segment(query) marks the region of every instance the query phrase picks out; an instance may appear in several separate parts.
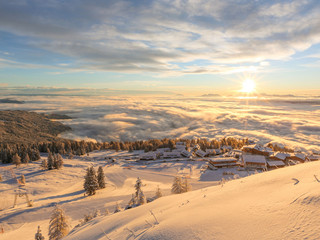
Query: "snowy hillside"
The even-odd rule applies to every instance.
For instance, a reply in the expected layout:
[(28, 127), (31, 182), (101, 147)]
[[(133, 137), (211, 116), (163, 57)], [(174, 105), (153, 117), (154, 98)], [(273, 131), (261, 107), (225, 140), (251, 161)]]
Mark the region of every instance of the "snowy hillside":
[[(151, 203), (136, 208), (94, 219), (83, 226), (73, 231), (64, 239), (191, 239), (317, 239), (320, 235), (319, 221), (320, 217), (320, 184), (313, 175), (320, 175), (320, 162), (312, 162), (254, 175), (248, 177), (227, 182), (223, 185), (219, 185), (179, 195), (172, 195), (161, 198)], [(156, 219), (151, 215), (150, 210), (154, 213)]]
[[(134, 192), (134, 185), (137, 177), (141, 177), (143, 184), (143, 191), (147, 197), (153, 197), (158, 186), (161, 188), (163, 195), (169, 195), (174, 176), (178, 175), (187, 175), (194, 190), (217, 184), (222, 175), (222, 170), (204, 174), (202, 171), (202, 166), (207, 164), (203, 161), (172, 161), (168, 160), (164, 161), (142, 162), (124, 160), (129, 152), (99, 151), (91, 153), (89, 157), (76, 157), (72, 160), (64, 159), (65, 163), (63, 169), (46, 171), (40, 169), (41, 160), (27, 164), (23, 164), (17, 168), (10, 164), (0, 166), (0, 173), (3, 179), (0, 185), (0, 233), (2, 228), (4, 229), (4, 234), (0, 234), (0, 239), (33, 239), (38, 225), (40, 226), (43, 234), (47, 236), (50, 217), (53, 208), (57, 203), (63, 208), (70, 219), (71, 227), (75, 227), (86, 215), (98, 209), (103, 214), (107, 209), (113, 213), (116, 204), (119, 203), (121, 207), (125, 207)], [(106, 178), (106, 189), (98, 190), (96, 195), (88, 197), (84, 196), (84, 191), (83, 186), (85, 173), (88, 166), (93, 166), (96, 170), (99, 165), (103, 167)], [(22, 188), (29, 192), (29, 198), (34, 202), (33, 207), (28, 208), (24, 196), (18, 198), (16, 207), (12, 208), (14, 202), (15, 192), (18, 188), (16, 182), (11, 173), (11, 168), (17, 177), (23, 174), (26, 179), (26, 186)], [(116, 160), (113, 164), (110, 158)], [(244, 176), (248, 173), (240, 172)], [(41, 158), (46, 159), (46, 154)]]

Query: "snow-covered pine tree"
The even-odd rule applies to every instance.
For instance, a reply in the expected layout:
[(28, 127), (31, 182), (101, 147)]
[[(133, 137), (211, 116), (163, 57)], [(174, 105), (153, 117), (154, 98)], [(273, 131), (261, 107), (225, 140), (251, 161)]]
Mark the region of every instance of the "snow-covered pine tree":
[(62, 156), (58, 153), (55, 157), (55, 168), (57, 169), (61, 169), (63, 165), (63, 160)]
[(162, 197), (163, 195), (161, 189), (159, 187), (158, 185), (155, 196), (156, 199)]
[(183, 193), (184, 189), (182, 182), (182, 180), (180, 176), (176, 176), (174, 179), (173, 184), (171, 188), (171, 192), (175, 194), (178, 194)]
[(45, 239), (44, 236), (42, 236), (41, 230), (39, 225), (38, 228), (36, 235), (35, 233), (35, 240), (44, 240)]
[(52, 170), (54, 165), (54, 159), (52, 154), (49, 150), (48, 154), (48, 158), (47, 161), (48, 170)]
[(88, 195), (94, 195), (99, 187), (97, 179), (96, 173), (93, 167), (92, 166), (88, 168), (87, 171), (85, 178), (84, 187), (85, 190)]
[(140, 178), (138, 177), (136, 181), (135, 187), (136, 193), (135, 191), (134, 202), (132, 199), (129, 203), (129, 205), (131, 201), (132, 203), (132, 207), (139, 205), (141, 205), (147, 202), (145, 197), (141, 188), (142, 186), (142, 182)]
[(20, 156), (16, 153), (13, 157), (12, 162), (13, 160), (13, 164), (15, 164), (17, 168), (21, 163), (21, 159)]
[(116, 213), (122, 211), (122, 209), (120, 205), (118, 203), (117, 201), (114, 213)]
[(98, 184), (100, 189), (105, 188), (105, 177), (104, 172), (102, 166), (99, 166), (98, 170), (98, 174), (97, 178), (98, 180)]
[(138, 205), (142, 205), (146, 203), (147, 202), (146, 198), (143, 193), (142, 190), (139, 195), (138, 204)]
[(47, 170), (48, 168), (47, 160), (45, 159), (43, 159), (40, 166), (42, 168), (40, 169)]
[(63, 209), (57, 205), (56, 205), (54, 209), (53, 210), (49, 224), (49, 240), (59, 240), (61, 239), (68, 234), (69, 230), (69, 226), (67, 218)]
[(101, 210), (97, 209), (94, 211), (93, 218), (95, 218), (101, 215), (100, 211)]
[(24, 163), (28, 164), (30, 160), (29, 154), (27, 152), (26, 154), (23, 161)]
[(25, 185), (24, 184), (26, 183), (25, 178), (25, 176), (23, 175), (21, 175), (20, 180), (21, 184)]
[(107, 207), (105, 210), (105, 215), (109, 215), (110, 213)]
[(132, 194), (132, 197), (128, 204), (125, 208), (126, 209), (131, 209), (131, 208), (136, 206), (137, 202), (136, 204), (136, 198), (134, 194)]
[(189, 183), (187, 178), (185, 178), (183, 184), (183, 192), (187, 192), (191, 190), (191, 185)]

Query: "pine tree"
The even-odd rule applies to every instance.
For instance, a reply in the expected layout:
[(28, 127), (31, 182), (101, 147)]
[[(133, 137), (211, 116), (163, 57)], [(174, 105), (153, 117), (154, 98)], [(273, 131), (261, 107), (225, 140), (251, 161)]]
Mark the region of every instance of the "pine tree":
[(35, 233), (35, 240), (44, 240), (45, 239), (42, 235), (41, 230), (39, 225), (38, 228), (36, 235)]
[(23, 184), (27, 183), (25, 181), (25, 176), (23, 175), (21, 175), (20, 180), (21, 184), (25, 185)]
[(98, 169), (98, 174), (97, 178), (98, 180), (98, 184), (100, 189), (105, 188), (105, 178), (103, 169), (100, 165)]
[(139, 195), (138, 204), (141, 205), (145, 204), (147, 202), (146, 197), (145, 197), (143, 192), (141, 191)]
[(172, 193), (177, 194), (183, 193), (184, 190), (181, 177), (180, 176), (176, 176), (174, 179), (173, 186), (172, 184), (171, 191)]
[(40, 169), (47, 170), (48, 168), (48, 166), (46, 158), (45, 160), (44, 158), (40, 166), (42, 168)]
[(136, 198), (134, 194), (132, 194), (132, 197), (125, 209), (129, 209), (136, 206)]
[(138, 177), (136, 181), (135, 187), (136, 191), (135, 194), (135, 204), (137, 205), (141, 205), (146, 203), (146, 199), (141, 188), (142, 186), (142, 182), (140, 178)]
[(62, 157), (59, 153), (55, 155), (54, 160), (55, 158), (54, 164), (54, 168), (57, 169), (61, 169), (63, 165), (63, 159)]
[(54, 159), (52, 154), (49, 150), (47, 162), (48, 170), (52, 170), (54, 166)]
[(93, 215), (93, 218), (95, 218), (101, 215), (100, 210), (98, 209), (96, 209)]
[(13, 162), (16, 166), (17, 167), (21, 164), (21, 160), (20, 156), (16, 153), (13, 157), (12, 162), (13, 160)]
[(49, 240), (57, 240), (61, 239), (68, 234), (69, 230), (69, 226), (68, 222), (67, 217), (65, 214), (64, 210), (57, 205), (56, 205), (53, 211), (49, 224)]
[(24, 158), (24, 163), (28, 164), (30, 160), (29, 154), (27, 153)]
[(87, 170), (86, 176), (85, 177), (84, 188), (87, 194), (90, 195), (94, 195), (99, 187), (97, 178), (96, 173), (93, 167), (89, 167)]
[(160, 188), (159, 187), (158, 185), (157, 190), (155, 196), (155, 198), (159, 198), (163, 196), (163, 195)]
[(105, 210), (105, 215), (109, 215), (110, 213), (107, 207)]
[(118, 203), (117, 201), (114, 213), (116, 213), (122, 211), (122, 209), (120, 205)]
[(191, 190), (191, 185), (189, 183), (187, 178), (185, 178), (183, 184), (183, 192), (187, 192)]

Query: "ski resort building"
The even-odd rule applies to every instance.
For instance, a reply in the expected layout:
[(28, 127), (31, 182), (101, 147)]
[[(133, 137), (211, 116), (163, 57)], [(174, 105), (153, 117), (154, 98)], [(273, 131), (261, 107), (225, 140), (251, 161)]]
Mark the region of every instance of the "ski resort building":
[(181, 157), (181, 153), (177, 151), (173, 151), (171, 152), (164, 152), (163, 157), (164, 158), (168, 158), (166, 159), (171, 158), (179, 158)]
[(156, 160), (157, 158), (157, 153), (155, 152), (146, 152), (148, 153), (144, 153), (140, 155), (140, 160)]
[(320, 156), (312, 155), (310, 155), (306, 158), (310, 161), (316, 161), (320, 160)]
[(195, 154), (199, 157), (204, 157), (208, 154), (200, 149), (196, 151)]
[(183, 152), (182, 150), (180, 154), (184, 157), (189, 158), (191, 158), (193, 154), (190, 152), (186, 150), (183, 150)]
[(258, 155), (269, 156), (274, 153), (273, 152), (271, 148), (265, 147), (262, 146), (258, 144), (253, 144), (255, 145), (251, 145), (243, 146), (242, 151), (248, 153)]
[(208, 163), (208, 167), (211, 169), (218, 168), (227, 167), (234, 167), (239, 165), (238, 162), (239, 161), (235, 158), (230, 157), (228, 158), (218, 158), (210, 159)]
[(284, 162), (280, 160), (281, 161), (267, 161), (268, 170), (269, 169), (275, 169), (285, 167), (285, 163)]
[(255, 155), (243, 154), (241, 160), (242, 158), (242, 163), (245, 168), (263, 169), (265, 169), (267, 168), (267, 164), (265, 156), (261, 155)]
[(268, 158), (271, 160), (277, 161), (281, 161), (285, 162), (290, 155), (289, 153), (284, 153), (279, 152), (275, 153)]
[(300, 163), (304, 163), (307, 159), (306, 155), (302, 153), (293, 153), (288, 157), (286, 158), (290, 160), (299, 161)]

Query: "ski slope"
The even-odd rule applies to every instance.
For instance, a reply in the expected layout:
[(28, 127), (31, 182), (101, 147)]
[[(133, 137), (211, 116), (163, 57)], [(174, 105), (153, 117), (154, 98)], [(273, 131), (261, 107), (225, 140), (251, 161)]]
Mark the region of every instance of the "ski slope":
[[(95, 219), (70, 233), (65, 239), (149, 239), (251, 239), (319, 239), (320, 233), (320, 184), (313, 175), (320, 175), (320, 162), (313, 162), (253, 175), (248, 177), (227, 182), (223, 185), (218, 185), (179, 195), (173, 195), (164, 197), (142, 206)], [(156, 219), (151, 215), (150, 210), (154, 213)]]

